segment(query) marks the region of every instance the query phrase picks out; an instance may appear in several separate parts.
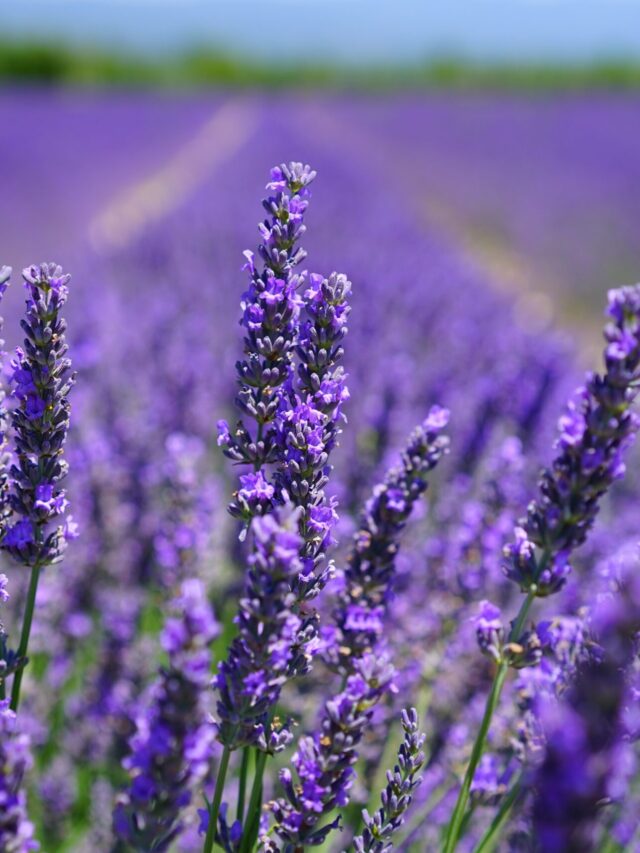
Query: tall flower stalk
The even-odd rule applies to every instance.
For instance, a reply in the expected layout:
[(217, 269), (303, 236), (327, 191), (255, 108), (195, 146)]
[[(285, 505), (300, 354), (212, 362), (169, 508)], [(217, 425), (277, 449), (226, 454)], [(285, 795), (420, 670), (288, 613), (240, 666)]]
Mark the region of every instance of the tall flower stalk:
[[(610, 320), (605, 329), (606, 347), (604, 351), (605, 373), (590, 375), (559, 421), (558, 453), (551, 467), (542, 473), (538, 498), (529, 505), (526, 517), (516, 529), (515, 541), (505, 549), (505, 574), (519, 585), (525, 597), (509, 632), (507, 647), (511, 649), (513, 643), (520, 644), (526, 619), (535, 599), (553, 594), (562, 588), (570, 571), (569, 558), (574, 549), (584, 542), (598, 512), (600, 500), (613, 482), (624, 474), (623, 453), (635, 437), (640, 422), (631, 408), (637, 396), (640, 377), (640, 285), (609, 292), (608, 313)], [(514, 663), (510, 653), (499, 655), (493, 682), (476, 739), (447, 832), (444, 853), (453, 853), (458, 843), (474, 776), (483, 752), (487, 736), (510, 668)]]
[[(61, 485), (67, 473), (67, 464), (63, 457), (69, 422), (69, 392), (74, 381), (65, 338), (66, 322), (60, 314), (68, 296), (68, 276), (55, 263), (26, 268), (23, 273), (27, 295), (26, 315), (21, 324), (25, 334), (24, 348), (18, 348), (12, 364), (13, 397), (18, 401), (11, 416), (16, 462), (10, 469), (12, 486), (8, 501), (12, 516), (1, 543), (3, 550), (31, 571), (17, 656), (22, 662), (26, 659), (41, 569), (61, 561), (68, 539), (75, 537), (75, 526), (70, 517), (65, 519), (68, 503)], [(11, 697), (11, 709), (16, 710), (19, 704), (24, 665), (14, 675)]]
[[(341, 362), (349, 312), (350, 282), (343, 276), (295, 275), (293, 269), (306, 255), (296, 244), (305, 230), (303, 219), (308, 203), (308, 185), (316, 175), (308, 166), (293, 162), (273, 169), (267, 187), (274, 194), (263, 202), (269, 216), (261, 226), (262, 241), (259, 252), (265, 268), (258, 271), (252, 253), (245, 253), (252, 282), (242, 301), (246, 359), (237, 363), (240, 390), (236, 401), (245, 418), (255, 421), (255, 429), (240, 420), (232, 432), (225, 421), (218, 422), (219, 443), (232, 461), (253, 467), (240, 477), (240, 485), (230, 506), (231, 514), (243, 520), (245, 534), (252, 520), (255, 535), (246, 595), (240, 603), (239, 633), (218, 676), (219, 738), (225, 747), (210, 812), (205, 851), (213, 845), (230, 752), (243, 745), (245, 752), (241, 769), (239, 815), (243, 813), (249, 745), (256, 746), (259, 753), (249, 809), (260, 796), (266, 755), (283, 748), (290, 739), (287, 726), (275, 727), (271, 718), (284, 682), (309, 671), (319, 629), (318, 615), (309, 603), (323, 589), (333, 572), (324, 558), (337, 516), (334, 502), (324, 492), (330, 471), (329, 456), (337, 442), (342, 405), (348, 396)], [(258, 830), (253, 814), (244, 841)], [(256, 519), (272, 513), (273, 519)]]

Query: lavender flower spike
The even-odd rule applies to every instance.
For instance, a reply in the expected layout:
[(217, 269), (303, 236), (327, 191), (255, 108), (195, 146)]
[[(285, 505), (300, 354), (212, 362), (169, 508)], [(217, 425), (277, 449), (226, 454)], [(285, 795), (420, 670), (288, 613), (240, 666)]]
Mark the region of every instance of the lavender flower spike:
[[(61, 521), (69, 505), (60, 484), (67, 472), (67, 465), (62, 456), (69, 423), (68, 394), (73, 383), (65, 338), (66, 323), (60, 314), (68, 295), (67, 285), (70, 277), (52, 263), (23, 270), (27, 294), (26, 318), (21, 324), (25, 334), (24, 349), (18, 348), (12, 364), (13, 393), (19, 403), (12, 416), (18, 465), (10, 469), (14, 485), (10, 500), (15, 522), (6, 531), (1, 546), (19, 562), (31, 567), (49, 565), (61, 560), (67, 538), (74, 533), (71, 521)], [(51, 528), (51, 521), (58, 521), (57, 527)]]
[(449, 419), (449, 411), (434, 405), (423, 423), (414, 430), (402, 455), (401, 463), (390, 471), (368, 501), (360, 529), (356, 535), (345, 574), (345, 585), (338, 608), (334, 615), (339, 634), (336, 647), (340, 649), (340, 660), (334, 663), (341, 671), (348, 672), (357, 658), (374, 649), (383, 631), (383, 614), (389, 597), (399, 545), (398, 541), (416, 502), (427, 489), (427, 473), (433, 469), (448, 450), (449, 439), (441, 434)]
[[(61, 560), (68, 539), (76, 537), (76, 528), (70, 517), (64, 518), (68, 505), (61, 483), (67, 474), (67, 464), (63, 457), (69, 422), (69, 392), (74, 382), (65, 339), (66, 323), (60, 314), (68, 295), (67, 285), (70, 278), (55, 263), (26, 268), (23, 272), (27, 294), (26, 317), (21, 323), (25, 335), (24, 349), (18, 348), (12, 364), (13, 393), (19, 404), (13, 411), (11, 418), (17, 461), (11, 468), (12, 490), (8, 498), (13, 517), (3, 536), (1, 547), (18, 562), (32, 569), (17, 657), (24, 661), (26, 657), (40, 570)], [(23, 673), (22, 667), (15, 674), (12, 687), (11, 708), (17, 710)]]
[(201, 583), (195, 579), (183, 582), (180, 594), (172, 604), (177, 615), (166, 622), (162, 635), (162, 644), (169, 657), (169, 667), (162, 669), (153, 689), (148, 706), (137, 721), (137, 730), (130, 740), (131, 754), (123, 763), (131, 778), (128, 790), (120, 795), (114, 812), (113, 827), (119, 841), (114, 850), (166, 851), (182, 830), (181, 813), (191, 800), (192, 791), (204, 778), (208, 770), (212, 748), (212, 731), (205, 708), (204, 699), (210, 680), (211, 657), (210, 646), (219, 630)]
[(405, 814), (411, 804), (414, 790), (421, 783), (421, 778), (417, 775), (424, 762), (425, 755), (421, 750), (426, 736), (419, 733), (417, 713), (415, 709), (402, 711), (402, 724), (404, 732), (404, 739), (398, 753), (398, 762), (393, 772), (387, 771), (387, 785), (381, 796), (381, 807), (372, 818), (365, 809), (363, 813), (365, 828), (363, 834), (352, 839), (355, 853), (389, 853), (393, 848), (391, 841), (393, 834), (403, 823)]
[(30, 750), (29, 738), (16, 730), (16, 715), (9, 707), (7, 701), (0, 701), (0, 850), (7, 853), (25, 853), (39, 849), (39, 844), (34, 841), (34, 826), (27, 818), (26, 797), (22, 787), (23, 776), (31, 767), (33, 763)]
[[(245, 359), (236, 364), (240, 389), (236, 402), (239, 409), (257, 425), (253, 430), (243, 421), (239, 421), (232, 433), (226, 421), (218, 422), (218, 441), (227, 456), (235, 462), (251, 465), (256, 473), (266, 465), (275, 461), (278, 455), (276, 419), (285, 383), (293, 376), (292, 360), (298, 332), (298, 319), (301, 301), (296, 289), (303, 280), (292, 271), (307, 255), (297, 244), (305, 229), (303, 221), (309, 198), (308, 187), (316, 173), (298, 162), (273, 168), (267, 188), (273, 193), (262, 203), (270, 216), (259, 226), (263, 240), (259, 252), (265, 267), (260, 272), (255, 264), (253, 253), (245, 252), (251, 283), (242, 300)], [(264, 480), (262, 473), (248, 476), (229, 507), (231, 514), (248, 523), (252, 517), (268, 508), (273, 491), (257, 483), (255, 489), (249, 478)]]
[(218, 738), (229, 750), (250, 744), (270, 752), (278, 751), (290, 741), (288, 733), (271, 728), (269, 718), (293, 664), (294, 644), (301, 622), (292, 609), (296, 600), (290, 586), (301, 570), (299, 554), (301, 539), (298, 533), (299, 510), (286, 506), (252, 522), (255, 546), (251, 557), (245, 594), (240, 601), (237, 622), (240, 631), (229, 648), (227, 660), (220, 664), (216, 685), (219, 692), (218, 709)]
[(299, 339), (296, 351), (299, 360), (297, 381), (288, 400), (283, 400), (279, 420), (280, 458), (275, 480), (280, 494), (289, 496), (294, 503), (303, 508), (299, 528), (304, 540), (302, 554), (305, 560), (305, 571), (296, 584), (296, 593), (300, 603), (315, 598), (326, 584), (331, 574), (327, 568), (322, 569), (326, 550), (332, 541), (331, 531), (338, 518), (333, 501), (327, 501), (324, 489), (331, 471), (329, 460), (340, 433), (338, 425), (342, 416), (342, 406), (349, 396), (344, 373), (340, 365), (343, 355), (343, 341), (348, 329), (350, 282), (344, 275), (334, 273), (327, 279), (315, 274), (309, 276), (309, 286), (304, 295), (307, 319), (301, 322)]
[[(370, 722), (373, 707), (393, 685), (394, 669), (383, 656), (369, 655), (357, 661), (356, 672), (347, 678), (345, 689), (325, 704), (320, 732), (300, 738), (292, 763), (298, 777), (296, 781), (288, 767), (280, 771), (280, 781), (284, 788), (285, 796), (268, 804), (275, 821), (273, 829), (276, 835), (287, 843), (284, 850), (301, 851), (309, 847), (322, 845), (329, 833), (340, 825), (340, 815), (328, 823), (324, 822), (335, 809), (347, 805), (355, 774), (353, 768), (358, 756), (357, 748)], [(267, 853), (277, 853), (281, 849), (267, 836), (261, 840)]]
[(584, 542), (598, 512), (600, 499), (614, 481), (624, 475), (623, 453), (634, 440), (640, 421), (630, 409), (637, 396), (640, 373), (640, 285), (610, 291), (608, 311), (611, 321), (604, 330), (607, 344), (604, 354), (606, 370), (604, 375), (589, 375), (585, 387), (581, 388), (559, 423), (560, 435), (556, 445), (559, 452), (550, 468), (543, 472), (540, 484), (540, 497), (529, 506), (526, 517), (516, 531), (515, 542), (505, 549), (507, 576), (519, 584), (523, 591), (530, 591), (538, 596), (546, 596), (559, 590), (564, 584), (570, 570), (569, 559), (571, 552)]

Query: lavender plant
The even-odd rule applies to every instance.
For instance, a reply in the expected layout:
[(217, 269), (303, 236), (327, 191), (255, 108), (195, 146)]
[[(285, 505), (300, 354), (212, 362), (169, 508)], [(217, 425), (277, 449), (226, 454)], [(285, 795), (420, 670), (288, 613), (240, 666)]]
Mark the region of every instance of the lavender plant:
[[(445, 852), (452, 853), (457, 845), (473, 779), (484, 749), (486, 737), (510, 667), (535, 664), (540, 659), (530, 655), (530, 638), (523, 635), (523, 627), (534, 599), (557, 593), (565, 583), (570, 569), (569, 558), (573, 550), (584, 542), (598, 512), (600, 500), (612, 483), (624, 474), (623, 454), (635, 437), (640, 422), (632, 407), (638, 392), (638, 372), (640, 365), (640, 285), (610, 292), (608, 313), (611, 320), (605, 329), (606, 347), (604, 352), (605, 374), (590, 375), (559, 421), (560, 435), (556, 445), (557, 453), (551, 468), (542, 471), (539, 499), (529, 505), (527, 516), (515, 532), (515, 542), (505, 548), (505, 574), (527, 594), (508, 634), (508, 643), (497, 652), (498, 665), (485, 711), (447, 832)], [(501, 641), (496, 610), (479, 627), (480, 646), (495, 655), (494, 646)]]
[[(27, 654), (40, 571), (61, 560), (68, 540), (76, 536), (76, 526), (70, 517), (64, 518), (68, 505), (61, 483), (67, 474), (67, 464), (63, 456), (69, 421), (68, 395), (74, 380), (65, 339), (66, 324), (60, 313), (67, 299), (69, 277), (55, 263), (27, 268), (23, 273), (27, 294), (26, 317), (21, 324), (25, 334), (24, 349), (18, 348), (12, 364), (13, 395), (18, 402), (11, 415), (11, 426), (14, 439), (16, 463), (10, 469), (12, 487), (8, 499), (12, 513), (1, 542), (4, 551), (30, 570), (30, 581), (17, 656), (18, 660), (25, 661)], [(11, 695), (11, 707), (15, 711), (19, 704), (24, 665), (15, 671)]]

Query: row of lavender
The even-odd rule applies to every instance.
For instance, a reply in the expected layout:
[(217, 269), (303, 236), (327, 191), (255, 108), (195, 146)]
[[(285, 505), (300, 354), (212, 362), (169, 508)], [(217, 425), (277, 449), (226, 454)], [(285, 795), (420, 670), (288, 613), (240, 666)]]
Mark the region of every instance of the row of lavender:
[[(346, 279), (295, 275), (309, 172), (276, 173), (262, 233), (261, 266), (249, 256), (250, 288), (244, 298), (245, 359), (237, 365), (243, 425), (222, 426), (218, 440), (232, 459), (246, 466), (230, 508), (248, 534), (238, 543), (234, 525), (224, 521), (225, 472), (212, 446), (214, 415), (232, 395), (228, 322), (234, 293), (209, 281), (234, 263), (226, 233), (235, 211), (212, 211), (209, 187), (190, 209), (112, 263), (98, 313), (79, 305), (75, 350), (81, 381), (76, 397), (76, 434), (69, 448), (75, 509), (83, 533), (61, 568), (45, 572), (29, 669), (32, 679), (19, 715), (39, 748), (33, 808), (48, 849), (167, 849), (202, 849), (195, 812), (204, 785), (204, 849), (217, 843), (229, 850), (297, 850), (315, 843), (382, 851), (391, 832), (397, 849), (490, 849), (504, 825), (511, 845), (526, 846), (532, 812), (547, 849), (569, 849), (565, 825), (552, 826), (541, 796), (559, 797), (548, 785), (531, 785), (531, 775), (563, 765), (562, 738), (546, 753), (540, 726), (540, 698), (564, 691), (594, 640), (589, 609), (610, 575), (617, 579), (612, 544), (634, 539), (633, 480), (576, 561), (578, 580), (567, 580), (569, 552), (583, 541), (601, 494), (622, 471), (618, 450), (636, 425), (626, 413), (636, 378), (637, 312), (635, 292), (624, 292), (614, 304), (605, 380), (592, 379), (562, 424), (558, 456), (524, 525), (513, 531), (534, 491), (538, 462), (551, 454), (553, 424), (572, 371), (563, 347), (515, 328), (510, 313), (441, 241), (416, 229), (400, 202), (370, 186), (365, 171), (337, 159), (324, 165), (336, 182), (315, 238), (348, 265), (356, 286), (352, 299)], [(600, 828), (612, 845), (622, 841), (629, 798), (622, 802), (606, 770), (624, 747), (623, 682), (606, 719), (621, 722), (615, 737), (595, 745), (611, 762), (574, 805), (574, 850), (602, 841), (587, 824), (596, 804), (613, 797)], [(570, 715), (574, 732), (585, 734), (567, 765), (588, 759), (588, 726), (600, 708), (579, 705), (581, 678), (554, 709), (556, 728)], [(377, 815), (362, 822), (362, 804), (373, 814), (399, 739), (400, 707), (416, 703), (427, 738), (423, 785), (413, 790), (421, 743), (413, 711), (404, 715), (405, 744)], [(363, 500), (413, 425), (427, 417), (402, 458), (373, 493), (351, 548), (327, 550), (350, 539)], [(451, 409), (451, 452), (438, 471), (428, 512), (419, 508), (427, 474), (444, 452), (445, 409)], [(509, 613), (519, 605), (517, 590), (503, 574), (502, 548), (508, 542), (508, 572), (528, 593), (513, 630), (505, 632), (496, 605)], [(207, 716), (212, 658), (218, 661), (217, 744)], [(559, 592), (534, 631), (525, 622), (534, 597)], [(156, 675), (161, 613), (172, 599), (179, 614), (163, 626), (164, 669)], [(233, 168), (215, 181), (222, 198), (239, 198)], [(350, 401), (340, 365), (349, 302), (353, 308), (346, 356)], [(591, 656), (581, 679), (616, 674)], [(222, 632), (208, 609), (196, 577), (210, 589)], [(361, 245), (338, 222), (356, 222), (369, 239)], [(329, 478), (343, 408), (350, 416)], [(622, 613), (602, 624), (603, 637), (622, 630)], [(411, 795), (415, 798), (407, 825), (396, 832)], [(398, 553), (399, 536), (412, 512), (415, 519)], [(281, 761), (291, 748), (297, 780)], [(495, 666), (478, 657), (475, 634)], [(293, 722), (305, 733), (292, 748)], [(483, 707), (493, 680), (489, 719)], [(631, 545), (618, 560), (636, 559)], [(263, 801), (271, 818), (258, 820)], [(230, 625), (240, 600), (237, 629)]]

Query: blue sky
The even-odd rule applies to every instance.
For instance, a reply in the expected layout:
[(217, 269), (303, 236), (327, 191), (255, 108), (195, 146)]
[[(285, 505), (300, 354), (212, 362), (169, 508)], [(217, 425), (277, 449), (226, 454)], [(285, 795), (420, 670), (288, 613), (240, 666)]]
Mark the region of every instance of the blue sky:
[(482, 59), (551, 59), (571, 61), (613, 56), (640, 57), (640, 0), (3, 0), (0, 4), (0, 33), (21, 36), (43, 36), (156, 54), (177, 51), (196, 45), (211, 45), (263, 59), (324, 59), (360, 63), (370, 61), (391, 63), (410, 62), (449, 52)]

